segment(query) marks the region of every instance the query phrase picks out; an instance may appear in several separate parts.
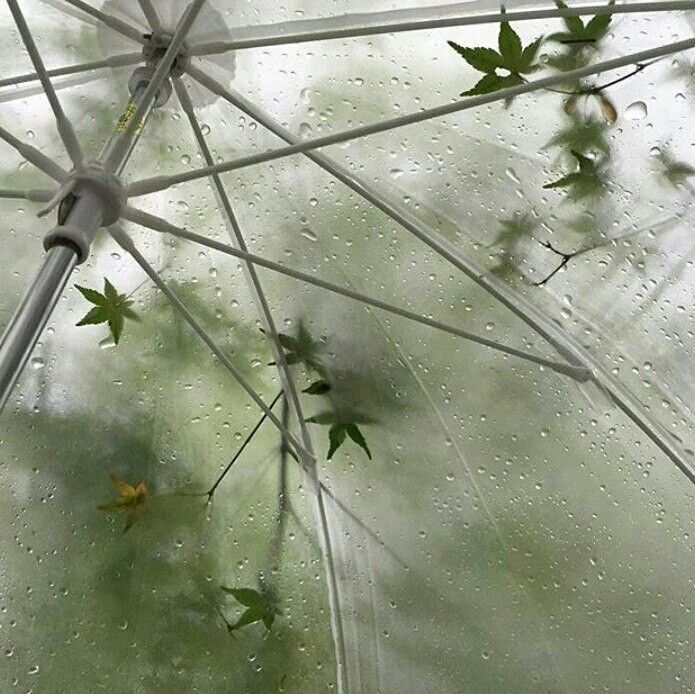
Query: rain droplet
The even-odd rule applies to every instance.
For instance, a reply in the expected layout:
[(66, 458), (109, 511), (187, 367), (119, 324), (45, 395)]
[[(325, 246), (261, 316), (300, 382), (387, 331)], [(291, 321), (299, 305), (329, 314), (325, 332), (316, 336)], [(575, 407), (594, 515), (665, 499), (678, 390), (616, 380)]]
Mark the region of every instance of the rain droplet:
[(628, 106), (625, 112), (625, 117), (629, 120), (636, 121), (644, 119), (648, 114), (647, 108), (646, 104), (642, 101), (636, 101)]
[(310, 124), (305, 122), (300, 123), (298, 131), (300, 138), (307, 138), (311, 136), (312, 132), (312, 128)]
[(510, 167), (511, 168), (507, 168), (505, 172), (509, 179), (516, 183), (520, 185), (521, 181), (518, 177), (515, 171)]
[(396, 168), (390, 170), (390, 176), (395, 180), (399, 178), (404, 175), (404, 171), (400, 169)]
[(314, 242), (316, 242), (318, 239), (317, 235), (308, 227), (304, 227), (301, 232), (301, 235), (308, 240)]
[(30, 364), (31, 366), (34, 370), (38, 370), (42, 369), (45, 365), (45, 360), (39, 357), (35, 357), (30, 360)]

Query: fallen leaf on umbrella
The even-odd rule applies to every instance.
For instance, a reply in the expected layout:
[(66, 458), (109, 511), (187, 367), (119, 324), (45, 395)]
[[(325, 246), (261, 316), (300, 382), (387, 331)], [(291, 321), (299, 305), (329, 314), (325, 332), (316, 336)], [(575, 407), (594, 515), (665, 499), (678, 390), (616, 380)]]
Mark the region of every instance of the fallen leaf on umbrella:
[(125, 482), (115, 475), (110, 475), (112, 482), (118, 493), (118, 497), (111, 502), (96, 507), (100, 510), (108, 512), (124, 512), (126, 515), (126, 523), (124, 532), (127, 532), (137, 519), (137, 517), (147, 502), (148, 494), (147, 487), (145, 481), (141, 480), (134, 486)]

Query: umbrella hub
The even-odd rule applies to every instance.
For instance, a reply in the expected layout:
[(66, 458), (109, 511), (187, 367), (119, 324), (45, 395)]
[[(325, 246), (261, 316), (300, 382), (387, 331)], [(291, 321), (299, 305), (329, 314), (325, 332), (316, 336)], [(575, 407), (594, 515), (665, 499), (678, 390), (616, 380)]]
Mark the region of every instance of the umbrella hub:
[[(44, 239), (45, 250), (58, 245), (68, 245), (77, 251), (78, 263), (84, 262), (88, 255), (93, 240), (99, 228), (112, 225), (119, 220), (127, 203), (126, 189), (117, 175), (106, 170), (101, 162), (90, 159), (71, 172), (62, 183), (58, 191), (49, 205), (41, 214), (45, 214), (58, 205), (58, 225), (49, 232)], [(75, 221), (70, 213), (79, 201), (81, 211), (80, 220)]]
[[(145, 42), (141, 51), (147, 67), (154, 69), (163, 57), (169, 47), (173, 38), (173, 33), (163, 30), (144, 35)], [(190, 57), (187, 44), (184, 41), (172, 65), (170, 72), (170, 76), (175, 78), (182, 76), (190, 64)]]
[[(135, 69), (129, 81), (129, 93), (134, 96), (140, 89), (144, 90), (152, 79), (159, 63), (167, 51), (173, 39), (173, 33), (166, 31), (157, 31), (143, 36), (146, 40), (141, 53), (146, 64)], [(172, 64), (169, 73), (169, 78), (177, 78), (184, 74), (190, 63), (190, 58), (187, 45), (184, 41)], [(172, 92), (171, 80), (167, 79), (162, 84), (157, 93), (154, 104), (154, 108), (161, 108), (169, 99)]]

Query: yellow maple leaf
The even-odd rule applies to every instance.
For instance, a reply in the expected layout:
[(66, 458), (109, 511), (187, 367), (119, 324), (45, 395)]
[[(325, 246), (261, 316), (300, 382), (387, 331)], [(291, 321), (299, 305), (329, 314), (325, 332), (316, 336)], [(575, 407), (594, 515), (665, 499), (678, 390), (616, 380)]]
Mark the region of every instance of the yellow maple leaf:
[(112, 474), (110, 477), (115, 488), (118, 493), (118, 497), (114, 500), (106, 504), (100, 505), (96, 508), (100, 510), (108, 512), (126, 512), (126, 524), (124, 532), (127, 532), (137, 519), (138, 514), (146, 504), (148, 496), (148, 491), (145, 481), (141, 479), (135, 486), (131, 485)]

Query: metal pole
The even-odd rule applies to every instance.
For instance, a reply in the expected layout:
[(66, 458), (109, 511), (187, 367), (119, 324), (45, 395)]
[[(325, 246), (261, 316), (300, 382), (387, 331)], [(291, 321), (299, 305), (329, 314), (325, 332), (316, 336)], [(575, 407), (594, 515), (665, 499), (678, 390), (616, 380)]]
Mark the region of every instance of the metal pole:
[[(77, 250), (69, 245), (58, 245), (49, 249), (35, 278), (0, 339), (0, 413), (3, 408), (54, 308), (78, 260)], [(100, 159), (104, 160), (114, 149), (122, 149), (115, 171), (117, 175), (121, 173), (138, 139), (147, 118), (153, 109), (157, 94), (151, 96), (139, 126), (131, 133), (127, 127), (146, 92), (146, 83), (141, 83), (127, 104), (102, 152)], [(74, 203), (63, 221), (95, 233), (102, 224), (101, 207), (98, 201), (86, 191), (74, 200)]]
[(38, 338), (50, 316), (56, 303), (64, 288), (77, 261), (77, 255), (74, 249), (66, 246), (56, 246), (48, 251), (34, 281), (13, 316), (4, 333), (0, 342), (0, 411), (4, 406), (19, 375), (22, 371)]

